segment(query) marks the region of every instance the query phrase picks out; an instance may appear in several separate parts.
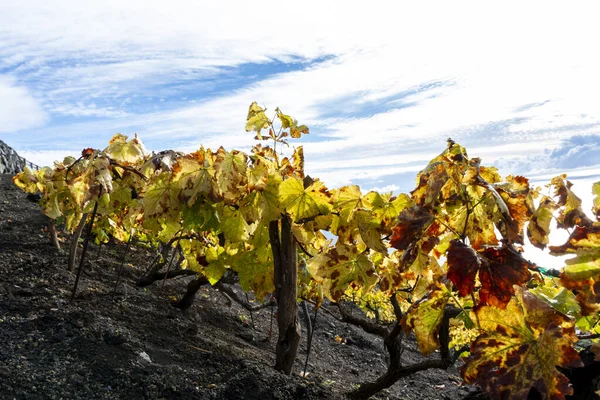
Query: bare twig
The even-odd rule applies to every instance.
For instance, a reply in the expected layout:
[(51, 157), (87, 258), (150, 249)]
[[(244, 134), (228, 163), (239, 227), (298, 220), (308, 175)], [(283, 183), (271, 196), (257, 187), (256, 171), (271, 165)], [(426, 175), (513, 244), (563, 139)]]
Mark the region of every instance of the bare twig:
[(232, 287), (225, 284), (220, 281), (213, 286), (216, 288), (225, 293), (234, 301), (250, 312), (257, 311), (269, 307), (273, 307), (276, 303), (272, 300), (268, 301), (258, 305), (252, 305), (247, 301), (243, 299), (234, 291)]
[(389, 330), (385, 327), (376, 323), (370, 321), (365, 318), (353, 315), (348, 311), (347, 306), (344, 302), (340, 302), (336, 304), (342, 316), (342, 321), (347, 322), (360, 327), (365, 331), (385, 338), (390, 334)]
[[(84, 262), (93, 226), (97, 211), (98, 206), (98, 202), (96, 199), (92, 213), (90, 222), (88, 227), (87, 234), (83, 246), (83, 248), (75, 281), (72, 293), (70, 300), (71, 302), (74, 300), (76, 293), (80, 277), (83, 270)], [(99, 196), (102, 195), (102, 190), (100, 190)]]
[(123, 169), (124, 170), (131, 172), (137, 175), (143, 179), (144, 181), (148, 181), (148, 179), (145, 175), (138, 171), (136, 169), (129, 166), (122, 165), (112, 159), (110, 159), (110, 164), (118, 167)]
[(166, 274), (159, 272), (145, 277), (139, 280), (136, 285), (139, 287), (145, 287), (151, 285), (153, 282), (165, 279), (169, 279), (174, 278), (180, 276), (187, 276), (198, 275), (195, 271), (187, 269), (180, 269), (171, 271)]

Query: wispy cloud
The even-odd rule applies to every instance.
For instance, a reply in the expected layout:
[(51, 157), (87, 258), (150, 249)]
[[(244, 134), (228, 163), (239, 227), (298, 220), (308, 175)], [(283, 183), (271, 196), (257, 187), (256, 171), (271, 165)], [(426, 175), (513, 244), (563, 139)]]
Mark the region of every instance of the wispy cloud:
[[(582, 157), (554, 154), (570, 136), (599, 133), (600, 113), (595, 101), (600, 88), (600, 64), (595, 49), (596, 3), (570, 4), (568, 8), (545, 2), (505, 3), (494, 7), (480, 3), (389, 3), (369, 6), (307, 0), (301, 4), (259, 1), (223, 6), (216, 3), (107, 0), (98, 8), (77, 1), (3, 0), (0, 5), (0, 71), (10, 83), (1, 86), (20, 91), (20, 97), (38, 111), (6, 112), (0, 109), (0, 126), (9, 142), (34, 157), (42, 157), (40, 152), (102, 145), (117, 131), (127, 134), (139, 133), (149, 148), (191, 150), (201, 145), (249, 148), (253, 136), (242, 131), (248, 104), (255, 100), (273, 110), (277, 105), (311, 127), (311, 134), (298, 143), (304, 144), (308, 170), (333, 185), (360, 182), (370, 187), (410, 189), (414, 182), (408, 178), (444, 149), (448, 136), (467, 146), (472, 156), (482, 156), (484, 164), (497, 163), (504, 173), (541, 174), (554, 163), (568, 169), (588, 164), (577, 161)], [(592, 149), (590, 142), (578, 154)]]

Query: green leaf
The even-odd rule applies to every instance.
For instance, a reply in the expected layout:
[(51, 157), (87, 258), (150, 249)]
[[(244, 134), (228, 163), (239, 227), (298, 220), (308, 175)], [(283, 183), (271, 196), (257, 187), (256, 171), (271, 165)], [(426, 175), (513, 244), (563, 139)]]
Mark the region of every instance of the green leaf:
[(221, 220), (221, 229), (227, 240), (233, 243), (249, 240), (249, 227), (240, 211), (227, 206), (223, 208)]
[(580, 307), (575, 296), (572, 291), (568, 290), (563, 287), (545, 286), (539, 286), (529, 291), (543, 301), (547, 303), (555, 309), (564, 314), (574, 317), (578, 316), (580, 313)]
[(197, 232), (208, 231), (216, 231), (220, 229), (221, 224), (217, 210), (215, 206), (202, 201), (198, 201), (190, 207), (184, 207), (182, 211), (183, 227), (187, 230), (193, 230)]
[(256, 298), (262, 300), (268, 294), (274, 292), (273, 275), (273, 261), (270, 246), (264, 246), (251, 251), (245, 251), (235, 258), (231, 268), (237, 272), (240, 279), (240, 284), (244, 291), (254, 290)]
[(550, 246), (551, 254), (559, 255), (576, 253), (576, 257), (565, 260), (566, 264), (562, 272), (562, 279), (568, 281), (580, 281), (595, 277), (600, 275), (600, 226), (594, 226), (590, 227), (575, 227), (566, 243), (560, 246)]

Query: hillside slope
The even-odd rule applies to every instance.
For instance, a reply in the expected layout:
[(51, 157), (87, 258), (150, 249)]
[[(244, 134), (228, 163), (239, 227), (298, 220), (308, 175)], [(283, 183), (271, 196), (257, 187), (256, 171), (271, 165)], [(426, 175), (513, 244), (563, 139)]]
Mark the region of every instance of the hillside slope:
[[(289, 377), (272, 370), (276, 332), (270, 333), (273, 312), (268, 308), (251, 314), (214, 289), (203, 288), (196, 297), (195, 303), (186, 313), (171, 307), (169, 297), (182, 295), (190, 277), (157, 282), (148, 288), (136, 287), (135, 282), (148, 266), (151, 255), (144, 248), (132, 248), (120, 284), (112, 295), (124, 245), (91, 246), (75, 302), (68, 302), (75, 276), (66, 270), (67, 254), (50, 246), (45, 232), (47, 220), (37, 205), (27, 200), (26, 195), (13, 186), (9, 174), (0, 177), (0, 398), (16, 399), (341, 399), (344, 393), (362, 382), (374, 379), (385, 371), (385, 353), (380, 339), (335, 319), (336, 309), (329, 306), (330, 313), (319, 313), (306, 380), (299, 376), (306, 354), (305, 331), (293, 376)], [(461, 386), (457, 368), (446, 371), (426, 371), (407, 378), (375, 397), (381, 399), (459, 399), (474, 392), (473, 388)], [(421, 359), (414, 342), (410, 342), (404, 354), (408, 363)], [(338, 344), (336, 337), (344, 340), (345, 344)]]

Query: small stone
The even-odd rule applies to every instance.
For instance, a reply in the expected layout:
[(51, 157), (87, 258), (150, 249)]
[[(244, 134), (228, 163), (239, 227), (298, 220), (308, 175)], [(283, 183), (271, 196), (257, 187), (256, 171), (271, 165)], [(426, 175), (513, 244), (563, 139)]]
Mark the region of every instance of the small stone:
[(102, 336), (105, 343), (111, 345), (119, 345), (124, 343), (128, 340), (126, 336), (122, 332), (114, 331), (105, 331)]
[(237, 336), (249, 342), (253, 342), (254, 341), (254, 337), (252, 333), (250, 332), (241, 332), (237, 334)]

